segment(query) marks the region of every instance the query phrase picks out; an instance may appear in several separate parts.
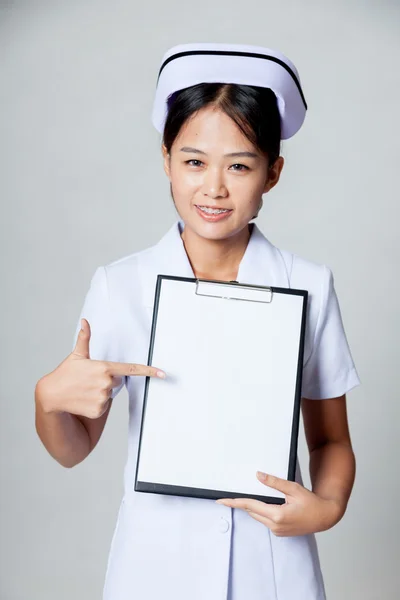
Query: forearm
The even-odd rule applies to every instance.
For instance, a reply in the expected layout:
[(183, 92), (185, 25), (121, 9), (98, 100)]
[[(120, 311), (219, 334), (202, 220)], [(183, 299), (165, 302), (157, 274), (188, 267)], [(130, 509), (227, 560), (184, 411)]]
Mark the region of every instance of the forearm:
[(336, 442), (329, 442), (313, 450), (310, 455), (310, 474), (312, 486), (312, 491), (319, 496), (328, 500), (332, 500), (337, 506), (337, 522), (341, 519), (345, 512), (354, 482), (356, 468), (355, 457), (352, 449), (349, 444)]
[(84, 425), (75, 415), (67, 413), (62, 413), (48, 412), (44, 409), (40, 400), (40, 384), (35, 391), (35, 420), (36, 430), (40, 439), (52, 457), (63, 466), (70, 468), (83, 461), (90, 452), (90, 441), (88, 433)]

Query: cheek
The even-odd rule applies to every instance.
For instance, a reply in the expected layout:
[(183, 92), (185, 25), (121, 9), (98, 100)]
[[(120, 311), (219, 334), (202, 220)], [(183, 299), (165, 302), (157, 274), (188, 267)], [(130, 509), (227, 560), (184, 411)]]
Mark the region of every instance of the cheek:
[(174, 171), (171, 171), (171, 184), (173, 189), (176, 194), (180, 194), (184, 195), (198, 188), (201, 183), (200, 178), (198, 173), (191, 172), (185, 169), (176, 168)]
[(247, 198), (259, 198), (259, 197), (263, 190), (264, 184), (264, 180), (257, 174), (253, 173), (252, 175), (240, 176), (232, 178), (231, 184), (232, 190), (240, 190), (241, 196), (244, 192)]
[(247, 188), (246, 195), (246, 200), (245, 204), (246, 206), (246, 212), (253, 213), (257, 212), (260, 204), (263, 192), (263, 188), (257, 185)]
[(248, 206), (258, 206), (261, 196), (263, 192), (263, 188), (258, 181), (249, 181), (251, 180), (244, 181), (244, 177), (242, 180), (238, 182), (235, 186), (231, 188), (231, 191), (234, 196), (239, 199), (243, 199), (245, 204)]

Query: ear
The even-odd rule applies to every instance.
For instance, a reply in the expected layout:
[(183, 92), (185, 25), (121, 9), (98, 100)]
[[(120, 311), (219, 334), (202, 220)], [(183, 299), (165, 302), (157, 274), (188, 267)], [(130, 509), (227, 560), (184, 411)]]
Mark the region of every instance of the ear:
[(263, 193), (267, 193), (271, 189), (278, 183), (284, 164), (284, 158), (280, 155), (272, 167), (268, 171), (268, 177), (264, 188)]
[(164, 170), (168, 178), (170, 179), (170, 155), (167, 150), (167, 149), (163, 143), (162, 146), (162, 151), (164, 163), (163, 162)]

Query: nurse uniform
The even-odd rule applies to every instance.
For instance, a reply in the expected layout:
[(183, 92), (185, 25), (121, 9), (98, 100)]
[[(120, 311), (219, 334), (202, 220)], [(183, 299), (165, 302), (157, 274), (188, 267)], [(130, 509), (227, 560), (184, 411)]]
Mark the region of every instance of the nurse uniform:
[[(124, 492), (110, 549), (105, 582), (103, 600), (325, 600), (325, 595), (315, 536), (277, 537), (267, 527), (250, 517), (245, 511), (219, 505), (212, 500), (134, 492), (134, 486), (145, 377), (125, 377), (120, 387), (113, 390), (112, 398), (126, 385), (129, 396), (128, 454), (124, 474)], [(86, 318), (91, 325), (90, 355), (92, 359), (147, 364), (156, 280), (159, 273), (188, 277), (195, 277), (180, 236), (185, 224), (178, 219), (156, 245), (101, 267), (95, 271), (80, 316)], [(250, 238), (239, 268), (237, 279), (240, 283), (306, 289), (309, 293), (305, 339), (302, 396), (312, 399), (339, 397), (360, 383), (345, 334), (331, 270), (327, 266), (312, 262), (274, 246), (254, 223)], [(240, 83), (238, 73), (249, 75), (250, 66), (235, 71), (229, 67), (229, 60), (263, 62), (258, 78), (254, 65), (252, 76), (261, 84), (269, 87), (268, 60), (252, 56), (263, 53), (290, 62), (274, 51), (246, 46), (196, 44), (171, 50), (168, 57), (182, 55), (167, 63), (162, 72), (180, 60), (199, 60), (197, 69), (183, 68), (184, 76), (192, 80), (199, 69), (201, 81), (207, 81), (211, 71), (218, 70), (216, 62), (226, 60), (227, 78)], [(288, 137), (301, 125), (305, 105), (291, 74), (277, 62), (271, 61), (272, 69), (281, 69), (281, 76), (271, 73), (271, 81), (280, 85), (281, 105), (286, 125), (283, 130)], [(152, 119), (161, 128), (165, 114), (160, 95)], [(173, 72), (174, 85), (160, 80), (168, 97), (178, 86), (177, 72)], [(297, 463), (296, 480), (302, 484), (300, 468)], [(74, 348), (80, 327), (79, 319), (73, 343)], [(210, 50), (226, 52), (220, 55), (207, 54)], [(222, 66), (215, 79), (220, 80), (224, 73)], [(211, 61), (208, 74), (203, 61)]]

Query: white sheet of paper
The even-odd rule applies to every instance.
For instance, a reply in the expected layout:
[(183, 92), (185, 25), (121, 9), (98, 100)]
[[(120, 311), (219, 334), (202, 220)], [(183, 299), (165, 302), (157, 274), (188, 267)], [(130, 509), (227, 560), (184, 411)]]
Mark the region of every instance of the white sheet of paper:
[[(137, 477), (138, 481), (247, 494), (251, 493), (283, 498), (284, 494), (262, 484), (256, 477), (257, 469), (287, 479), (289, 460), (304, 296), (274, 292), (271, 302), (252, 302), (197, 295), (195, 282), (163, 279), (161, 286), (152, 359), (151, 363), (166, 371), (166, 380), (149, 379)], [(220, 288), (215, 284), (215, 295), (220, 294)]]

